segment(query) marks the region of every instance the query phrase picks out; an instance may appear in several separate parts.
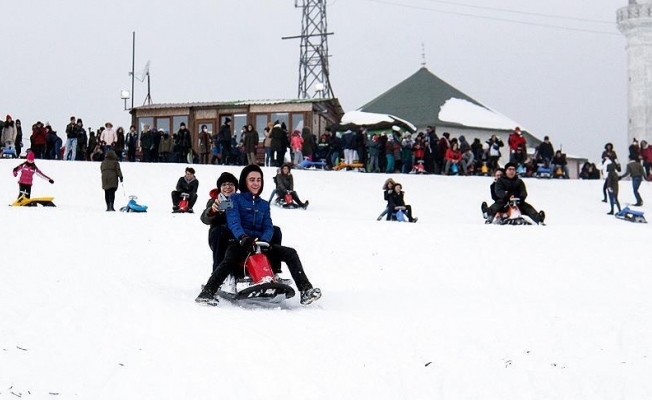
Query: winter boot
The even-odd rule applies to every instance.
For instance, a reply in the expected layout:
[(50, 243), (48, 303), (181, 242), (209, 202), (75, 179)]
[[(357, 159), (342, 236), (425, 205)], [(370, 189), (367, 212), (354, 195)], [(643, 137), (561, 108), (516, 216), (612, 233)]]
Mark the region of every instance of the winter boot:
[(545, 213), (542, 209), (538, 214), (538, 219), (537, 223), (541, 225), (545, 224), (544, 223), (545, 217)]
[(210, 292), (204, 288), (202, 288), (202, 290), (198, 296), (195, 300), (197, 303), (201, 303), (209, 305), (214, 306), (218, 305), (219, 302), (217, 298), (215, 298), (214, 294)]
[(481, 206), (481, 210), (483, 214), (483, 218), (486, 220), (488, 217), (488, 213), (489, 209), (487, 203), (485, 202), (483, 202)]
[(111, 211), (110, 202), (108, 201), (106, 201), (106, 212), (107, 212)]
[(300, 303), (303, 305), (307, 305), (317, 300), (321, 297), (321, 290), (318, 288), (311, 288), (300, 292), (302, 293), (301, 294)]
[(112, 200), (109, 204), (109, 211), (113, 211), (113, 212), (115, 211), (114, 207), (114, 203)]
[(301, 206), (301, 208), (305, 209), (304, 210), (308, 208), (309, 204), (309, 202), (307, 199)]

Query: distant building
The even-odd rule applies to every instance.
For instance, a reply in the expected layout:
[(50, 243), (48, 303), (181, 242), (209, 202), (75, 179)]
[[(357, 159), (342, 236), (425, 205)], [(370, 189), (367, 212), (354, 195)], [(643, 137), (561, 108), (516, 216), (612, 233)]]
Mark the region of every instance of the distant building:
[(344, 113), (338, 99), (302, 99), (298, 100), (260, 100), (153, 104), (136, 107), (131, 110), (132, 124), (136, 126), (140, 134), (146, 124), (171, 133), (178, 132), (181, 123), (184, 122), (193, 135), (193, 148), (197, 152), (199, 144), (199, 134), (202, 125), (206, 125), (210, 133), (216, 133), (227, 117), (231, 119), (230, 126), (233, 134), (239, 139), (242, 126), (252, 124), (257, 131), (262, 142), (264, 138), (264, 130), (268, 122), (284, 122), (290, 132), (296, 129), (300, 130), (305, 126), (310, 127), (313, 133), (320, 133), (328, 126), (338, 122)]

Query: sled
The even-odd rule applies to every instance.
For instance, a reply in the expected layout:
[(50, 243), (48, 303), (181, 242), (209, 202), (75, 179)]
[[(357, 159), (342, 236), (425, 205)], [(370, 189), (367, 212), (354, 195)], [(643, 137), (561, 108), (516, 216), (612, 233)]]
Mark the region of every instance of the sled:
[(240, 274), (230, 274), (224, 282), (218, 289), (216, 294), (224, 298), (235, 302), (242, 301), (277, 304), (286, 299), (294, 297), (296, 293), (294, 289), (289, 285), (287, 280), (277, 280), (273, 272), (268, 259), (264, 252), (268, 250), (270, 246), (267, 242), (256, 242), (255, 246), (256, 250), (251, 254), (245, 260)]
[(419, 160), (418, 162), (414, 164), (411, 171), (410, 170), (410, 174), (425, 174), (426, 172), (424, 165), (424, 161), (423, 160)]
[(347, 170), (351, 169), (352, 170), (356, 170), (361, 172), (365, 172), (364, 166), (365, 165), (359, 162), (355, 162), (350, 164), (348, 164), (344, 162), (340, 162), (339, 164), (333, 167), (333, 170)]
[(129, 196), (129, 201), (126, 206), (120, 208), (121, 213), (122, 212), (135, 212), (139, 213), (143, 212), (147, 212), (147, 206), (143, 205), (140, 205), (136, 202), (137, 196), (131, 195), (133, 196)]
[(483, 176), (490, 176), (491, 174), (491, 172), (488, 166), (486, 161), (484, 161), (483, 160), (482, 165), (480, 168), (480, 175)]
[(13, 159), (14, 158), (18, 158), (18, 156), (15, 149), (14, 149), (12, 145), (11, 147), (7, 147), (3, 148), (2, 153), (2, 158), (9, 158)]
[(647, 222), (644, 216), (644, 212), (630, 209), (627, 205), (619, 212), (615, 214), (616, 218), (632, 222), (639, 223), (647, 223)]
[(281, 196), (277, 196), (276, 200), (274, 202), (275, 205), (282, 208), (290, 209), (294, 209), (299, 208), (299, 205), (295, 202), (294, 201), (291, 194), (287, 193), (285, 195)]
[(323, 159), (319, 161), (311, 161), (307, 159), (305, 159), (300, 163), (299, 163), (297, 167), (299, 168), (306, 169), (313, 168), (313, 166), (316, 170), (318, 168), (323, 170), (327, 167), (327, 163), (325, 159)]
[(175, 213), (185, 213), (192, 212), (189, 208), (189, 200), (188, 200), (190, 195), (187, 193), (182, 193), (181, 195), (181, 199), (178, 204), (177, 209), (172, 212)]
[(548, 179), (552, 177), (552, 172), (551, 168), (547, 167), (546, 167), (542, 164), (540, 165), (539, 165), (534, 175), (535, 175), (536, 178), (543, 178)]
[(55, 204), (53, 202), (54, 197), (49, 197), (27, 198), (25, 194), (26, 193), (22, 193), (10, 206), (29, 206), (33, 207), (38, 205), (46, 207), (55, 207)]
[[(532, 223), (525, 219), (522, 215), (520, 209), (518, 205), (520, 202), (520, 198), (512, 198), (506, 206), (502, 212), (498, 212), (494, 217), (492, 223), (486, 218), (485, 223), (490, 223), (496, 225), (532, 225)], [(485, 207), (488, 206), (484, 202), (482, 206), (484, 212)]]

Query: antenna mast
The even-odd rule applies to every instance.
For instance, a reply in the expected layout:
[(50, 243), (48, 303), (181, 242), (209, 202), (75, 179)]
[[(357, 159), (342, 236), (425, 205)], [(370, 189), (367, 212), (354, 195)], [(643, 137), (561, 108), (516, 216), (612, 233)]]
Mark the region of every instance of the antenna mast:
[(330, 81), (328, 61), (329, 58), (327, 36), (333, 34), (327, 32), (326, 6), (326, 0), (295, 0), (295, 8), (303, 8), (302, 27), (301, 36), (283, 37), (283, 39), (292, 39), (297, 38), (301, 39), (300, 48), (299, 82), (298, 87), (298, 97), (302, 99), (317, 98), (334, 98)]

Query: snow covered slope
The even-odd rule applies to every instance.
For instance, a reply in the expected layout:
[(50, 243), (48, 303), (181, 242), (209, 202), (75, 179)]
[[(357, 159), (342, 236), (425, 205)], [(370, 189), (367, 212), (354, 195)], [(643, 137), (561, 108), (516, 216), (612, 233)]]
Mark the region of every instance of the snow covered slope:
[[(282, 227), (284, 243), (298, 250), (310, 280), (324, 292), (321, 300), (304, 308), (295, 297), (279, 308), (240, 307), (223, 301), (217, 308), (200, 307), (193, 301), (211, 271), (211, 254), (207, 244), (207, 229), (196, 215), (171, 214), (170, 192), (184, 171), (184, 164), (122, 164), (126, 190), (118, 189), (116, 206), (123, 206), (131, 193), (150, 208), (148, 214), (105, 213), (98, 163), (39, 161), (38, 166), (57, 181), (52, 186), (42, 179), (35, 182), (33, 196), (54, 195), (57, 208), (0, 208), (2, 262), (0, 268), (0, 397), (76, 399), (185, 399), (238, 397), (242, 399), (603, 399), (652, 397), (652, 303), (650, 299), (650, 224), (633, 224), (607, 216), (599, 181), (527, 180), (530, 204), (546, 211), (548, 226), (484, 226), (479, 203), (489, 199), (490, 178), (393, 175), (404, 187), (406, 200), (419, 218), (418, 224), (375, 221), (384, 206), (381, 187), (388, 175), (347, 172), (294, 171), (297, 192), (311, 203), (307, 211), (272, 208), (273, 221)], [(228, 170), (239, 176), (240, 167), (195, 166), (200, 184), (199, 212), (221, 171)], [(10, 171), (19, 162), (0, 159), (0, 197), (7, 205), (15, 199), (19, 188)], [(634, 202), (630, 181), (621, 181), (621, 202)], [(652, 186), (645, 182), (640, 191), (652, 205)], [(266, 172), (265, 196), (272, 192), (271, 167)]]

